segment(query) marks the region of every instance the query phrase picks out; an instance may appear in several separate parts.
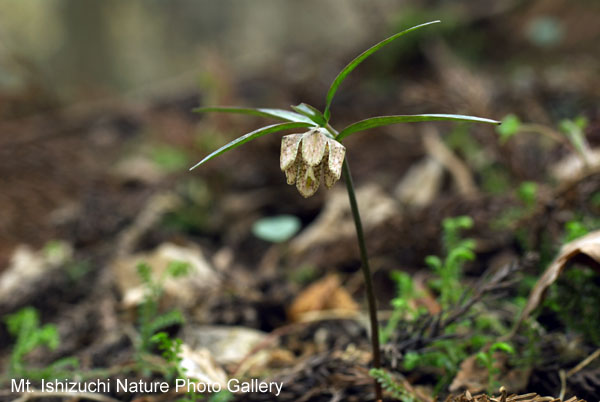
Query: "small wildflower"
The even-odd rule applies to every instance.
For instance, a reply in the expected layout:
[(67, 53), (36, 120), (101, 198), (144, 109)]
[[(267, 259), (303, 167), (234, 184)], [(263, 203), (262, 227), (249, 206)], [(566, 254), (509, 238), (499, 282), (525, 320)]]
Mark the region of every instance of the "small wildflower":
[(324, 134), (321, 128), (316, 128), (302, 134), (295, 134), (284, 136), (282, 140), (280, 163), (281, 170), (285, 172), (288, 184), (295, 184), (299, 192), (305, 197), (310, 197), (316, 192), (320, 184), (322, 172), (324, 172), (325, 185), (330, 189), (340, 177), (346, 148), (340, 143)]

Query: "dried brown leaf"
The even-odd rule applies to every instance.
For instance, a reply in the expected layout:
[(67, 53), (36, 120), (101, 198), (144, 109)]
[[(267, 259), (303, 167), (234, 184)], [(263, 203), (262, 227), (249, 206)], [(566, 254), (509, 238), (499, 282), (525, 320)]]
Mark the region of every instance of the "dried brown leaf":
[(539, 279), (530, 293), (528, 301), (519, 320), (519, 324), (528, 317), (535, 308), (539, 305), (543, 298), (546, 290), (554, 283), (567, 264), (576, 260), (588, 263), (600, 272), (600, 230), (589, 233), (583, 237), (579, 238), (564, 245), (555, 259), (548, 267), (544, 273)]
[(476, 393), (486, 389), (488, 382), (488, 371), (478, 363), (475, 355), (467, 357), (460, 365), (460, 368), (457, 374), (453, 380), (449, 388), (451, 392), (455, 392), (464, 387), (468, 393), (465, 393), (468, 400), (472, 393)]
[(297, 296), (289, 310), (289, 316), (292, 321), (299, 321), (304, 314), (317, 311), (334, 310), (358, 311), (358, 306), (346, 289), (341, 286), (338, 275), (329, 275), (310, 286), (303, 291)]

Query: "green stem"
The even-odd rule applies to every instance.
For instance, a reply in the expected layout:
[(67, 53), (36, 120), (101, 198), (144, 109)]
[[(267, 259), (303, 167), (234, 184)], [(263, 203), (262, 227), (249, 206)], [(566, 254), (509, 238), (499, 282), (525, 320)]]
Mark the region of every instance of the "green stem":
[[(350, 168), (346, 157), (344, 161), (342, 170), (347, 189), (349, 200), (357, 234), (361, 260), (361, 268), (364, 275), (371, 330), (371, 336), (373, 360), (373, 366), (377, 369), (381, 368), (380, 338), (379, 333), (379, 328), (377, 316), (377, 306), (373, 286), (371, 273), (362, 223), (356, 197)], [(374, 378), (375, 394), (375, 400), (379, 402), (383, 400), (382, 385)], [(334, 138), (339, 134), (329, 123), (325, 128)]]
[[(348, 166), (347, 157), (343, 164), (343, 173), (346, 184), (351, 209), (355, 224), (360, 251), (361, 263), (361, 267), (364, 275), (367, 297), (371, 330), (371, 336), (373, 359), (373, 366), (378, 370), (381, 366), (381, 360), (379, 340), (379, 329), (377, 317), (377, 309), (376, 300), (373, 288), (371, 272), (369, 264), (362, 224), (357, 202), (352, 178), (349, 165)], [(379, 382), (375, 379), (375, 394), (377, 402), (382, 400), (382, 388)]]

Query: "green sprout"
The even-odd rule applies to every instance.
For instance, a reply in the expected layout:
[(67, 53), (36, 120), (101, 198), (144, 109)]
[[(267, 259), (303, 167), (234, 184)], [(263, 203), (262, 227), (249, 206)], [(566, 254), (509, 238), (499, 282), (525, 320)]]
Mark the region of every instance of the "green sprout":
[(524, 205), (527, 211), (531, 211), (534, 209), (537, 195), (538, 191), (538, 187), (537, 183), (529, 181), (525, 181), (520, 184), (517, 190), (517, 195), (518, 197)]
[(505, 143), (521, 129), (522, 124), (520, 120), (517, 116), (513, 114), (509, 114), (502, 119), (502, 123), (498, 126), (496, 130), (500, 137), (500, 143), (503, 144)]
[[(444, 257), (428, 256), (425, 261), (434, 268), (435, 278), (429, 283), (439, 292), (438, 301), (443, 308), (438, 317), (447, 317), (458, 308), (465, 308), (463, 317), (443, 326), (443, 335), (437, 339), (433, 339), (427, 346), (416, 350), (407, 350), (403, 356), (402, 368), (409, 371), (419, 367), (435, 368), (437, 380), (433, 393), (438, 394), (456, 375), (462, 362), (476, 350), (479, 361), (488, 368), (490, 389), (496, 387), (494, 380), (500, 372), (495, 363), (495, 351), (506, 350), (511, 346), (503, 342), (494, 342), (495, 337), (507, 330), (497, 317), (481, 314), (481, 307), (465, 300), (469, 290), (459, 285), (464, 281), (462, 273), (464, 263), (475, 258), (474, 251), (475, 241), (463, 238), (460, 232), (473, 226), (473, 219), (467, 216), (460, 216), (445, 219), (442, 224)], [(382, 343), (387, 343), (394, 333), (405, 327), (402, 323), (416, 323), (428, 313), (412, 307), (417, 296), (410, 274), (394, 271), (391, 275), (397, 286), (396, 296), (392, 301), (393, 311), (381, 334)], [(411, 397), (401, 393), (403, 389), (401, 385), (396, 383), (391, 376), (371, 369), (371, 375), (377, 379), (387, 391), (401, 400)]]
[(159, 332), (151, 337), (151, 341), (156, 344), (167, 364), (166, 373), (166, 378), (170, 381), (185, 376), (185, 368), (181, 367), (182, 357), (181, 358), (183, 341), (178, 338), (173, 339), (165, 332)]
[(368, 374), (383, 386), (382, 387), (396, 399), (402, 402), (417, 402), (420, 400), (405, 387), (394, 379), (391, 374), (383, 369), (371, 369)]
[[(369, 310), (373, 359), (373, 368), (380, 368), (379, 331), (377, 317), (377, 308), (362, 226), (350, 169), (342, 141), (352, 134), (374, 128), (400, 123), (443, 121), (475, 122), (493, 124), (500, 122), (491, 119), (462, 115), (446, 114), (393, 115), (372, 117), (353, 123), (339, 131), (330, 125), (331, 108), (334, 97), (345, 78), (361, 63), (370, 56), (391, 42), (409, 33), (441, 21), (431, 21), (399, 32), (376, 44), (359, 55), (343, 68), (329, 87), (323, 112), (305, 103), (294, 106), (289, 110), (266, 108), (222, 107), (199, 107), (196, 112), (222, 112), (244, 114), (271, 118), (282, 122), (263, 127), (246, 134), (230, 142), (208, 155), (190, 169), (191, 170), (224, 153), (262, 136), (286, 130), (304, 130), (304, 132), (283, 137), (280, 166), (285, 173), (288, 184), (295, 184), (301, 194), (306, 197), (313, 195), (317, 191), (324, 171), (326, 187), (332, 187), (343, 174), (357, 234)], [(382, 399), (382, 391), (380, 383), (375, 380), (375, 392), (377, 401)]]
[(589, 233), (589, 229), (582, 221), (578, 220), (572, 220), (565, 223), (564, 238), (564, 243), (572, 241)]
[(458, 216), (460, 217), (446, 218), (443, 222), (443, 243), (446, 254), (444, 259), (431, 255), (426, 257), (425, 261), (434, 271), (438, 275), (438, 279), (432, 282), (440, 293), (440, 300), (443, 308), (447, 308), (458, 302), (461, 294), (460, 280), (462, 277), (463, 266), (466, 261), (474, 260), (475, 256), (474, 252), (475, 246), (474, 240), (461, 238), (460, 234), (460, 230), (472, 228), (473, 224), (472, 218), (465, 216)]
[(395, 270), (391, 273), (391, 277), (394, 281), (396, 285), (396, 296), (390, 301), (393, 308), (391, 315), (385, 326), (380, 333), (380, 342), (385, 345), (391, 337), (393, 333), (397, 328), (401, 320), (408, 318), (413, 319), (417, 317), (418, 313), (417, 309), (412, 306), (412, 303), (416, 297), (415, 287), (412, 279), (410, 275), (404, 272)]
[(500, 341), (494, 343), (488, 348), (477, 353), (476, 356), (476, 360), (485, 367), (488, 373), (488, 384), (490, 391), (499, 388), (500, 385), (495, 378), (500, 374), (500, 368), (497, 366), (496, 361), (495, 352), (501, 351), (511, 355), (515, 355), (515, 350), (510, 343)]
[(184, 319), (180, 311), (174, 310), (160, 314), (159, 311), (159, 303), (164, 291), (164, 282), (169, 276), (174, 278), (183, 276), (187, 274), (189, 270), (189, 264), (179, 261), (172, 261), (157, 281), (154, 277), (151, 268), (148, 264), (142, 263), (138, 264), (137, 269), (137, 273), (146, 289), (146, 293), (143, 301), (139, 307), (139, 335), (136, 346), (136, 358), (141, 367), (147, 367), (143, 355), (151, 353), (154, 345), (158, 343), (159, 347), (165, 352), (164, 348), (165, 344), (162, 336), (154, 337), (156, 332), (174, 325), (183, 323)]
[(79, 365), (78, 359), (71, 357), (62, 358), (53, 362), (45, 368), (39, 369), (35, 369), (28, 366), (25, 360), (28, 354), (39, 347), (44, 346), (51, 350), (55, 350), (59, 346), (60, 340), (59, 334), (55, 325), (49, 324), (40, 326), (39, 314), (37, 310), (32, 307), (26, 307), (4, 318), (8, 331), (15, 339), (15, 343), (11, 352), (7, 372), (7, 377), (14, 378), (46, 379), (70, 376), (72, 370), (77, 369)]

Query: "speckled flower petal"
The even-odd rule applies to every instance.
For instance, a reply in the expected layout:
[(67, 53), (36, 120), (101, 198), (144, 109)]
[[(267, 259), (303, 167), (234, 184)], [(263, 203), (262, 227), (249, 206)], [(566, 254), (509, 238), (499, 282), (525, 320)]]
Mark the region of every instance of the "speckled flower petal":
[[(334, 175), (329, 168), (329, 165), (326, 163), (323, 164), (324, 168), (324, 182), (327, 188), (330, 189), (335, 183), (339, 178)], [(326, 154), (326, 159), (328, 155), (328, 151)]]
[(286, 171), (296, 160), (298, 156), (299, 149), (299, 145), (302, 138), (303, 134), (292, 134), (283, 137), (281, 144), (280, 165), (281, 171)]
[(296, 161), (294, 163), (285, 170), (285, 173), (288, 185), (293, 185), (296, 181), (298, 171), (299, 167), (299, 163), (300, 162)]
[(324, 182), (327, 188), (330, 189), (337, 180), (336, 179), (333, 173), (330, 171), (328, 163), (325, 163), (328, 161), (329, 153), (329, 146), (325, 153), (324, 157), (323, 170), (324, 178)]
[(337, 141), (328, 138), (328, 144), (329, 152), (327, 164), (328, 169), (335, 179), (332, 183), (340, 179), (346, 148), (342, 144)]
[(307, 198), (315, 194), (319, 186), (320, 182), (320, 178), (322, 169), (322, 165), (310, 166), (304, 163), (300, 163), (296, 182), (296, 186), (301, 195)]
[(314, 129), (304, 134), (302, 141), (302, 158), (304, 162), (311, 166), (315, 166), (321, 163), (327, 146), (327, 137), (318, 129)]

